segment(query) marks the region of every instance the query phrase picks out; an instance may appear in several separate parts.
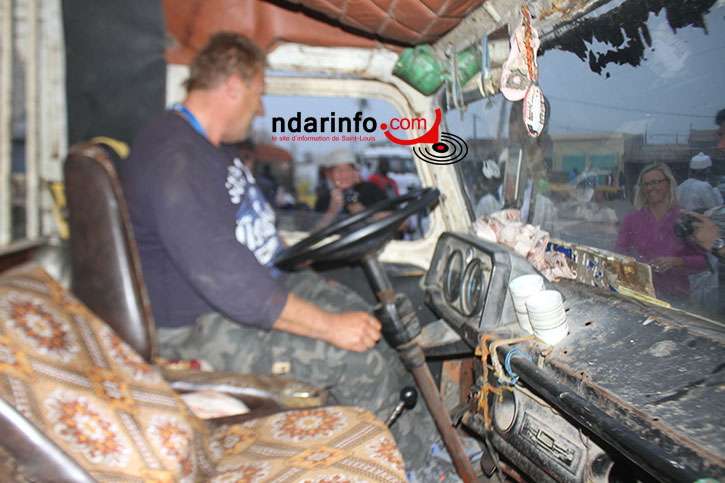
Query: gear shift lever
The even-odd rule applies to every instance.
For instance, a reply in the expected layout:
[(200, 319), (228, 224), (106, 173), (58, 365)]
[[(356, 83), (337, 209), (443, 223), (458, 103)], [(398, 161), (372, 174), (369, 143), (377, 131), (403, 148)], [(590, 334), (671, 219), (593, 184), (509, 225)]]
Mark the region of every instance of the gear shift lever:
[(411, 409), (415, 407), (418, 394), (416, 389), (411, 386), (405, 386), (400, 393), (400, 402), (397, 404), (392, 413), (386, 421), (385, 424), (387, 427), (391, 427), (400, 415), (404, 409)]
[(374, 252), (362, 258), (361, 262), (367, 278), (380, 303), (374, 313), (383, 325), (383, 334), (389, 344), (397, 350), (401, 361), (413, 376), (453, 462), (464, 483), (479, 482), (459, 436), (454, 429), (449, 415), (441, 400), (440, 394), (425, 360), (425, 354), (415, 338), (421, 333), (419, 322), (411, 301), (403, 294), (396, 294), (382, 264), (377, 258)]

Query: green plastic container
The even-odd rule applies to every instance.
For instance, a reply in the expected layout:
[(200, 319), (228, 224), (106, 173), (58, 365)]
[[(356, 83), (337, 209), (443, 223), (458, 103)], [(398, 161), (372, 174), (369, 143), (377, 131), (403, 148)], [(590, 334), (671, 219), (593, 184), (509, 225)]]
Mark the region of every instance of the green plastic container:
[(467, 48), (457, 54), (457, 60), (458, 72), (460, 80), (460, 84), (463, 85), (481, 70), (482, 65), (481, 62), (481, 52), (478, 45), (474, 44)]
[[(413, 48), (405, 49), (394, 66), (393, 74), (399, 77), (425, 95), (431, 95), (447, 80), (451, 79), (450, 73), (440, 62), (429, 45), (420, 45)], [(458, 73), (461, 85), (465, 84), (469, 80), (481, 69), (481, 58), (479, 46), (474, 44), (457, 54)]]
[(432, 49), (429, 45), (420, 45), (413, 48), (405, 49), (394, 66), (393, 74), (401, 78), (417, 90), (425, 95), (429, 95), (433, 93), (442, 85), (446, 78), (446, 72), (436, 57)]

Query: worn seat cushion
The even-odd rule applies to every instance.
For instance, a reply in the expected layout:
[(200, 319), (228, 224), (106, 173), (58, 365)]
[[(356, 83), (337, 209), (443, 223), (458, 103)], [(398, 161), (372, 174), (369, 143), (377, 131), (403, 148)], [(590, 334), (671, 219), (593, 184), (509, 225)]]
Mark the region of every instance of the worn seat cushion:
[(230, 426), (220, 426), (214, 430), (210, 450), (213, 456), (220, 459), (211, 481), (273, 481), (321, 483), (326, 482), (387, 482), (406, 481), (405, 472), (400, 453), (392, 436), (385, 426), (369, 412), (360, 408), (332, 406), (328, 407), (292, 410)]
[(193, 415), (164, 379), (112, 330), (37, 265), (27, 264), (0, 275), (0, 396), (40, 429), (99, 481), (239, 481), (406, 481), (402, 460), (391, 434), (371, 413), (357, 408), (330, 407), (294, 410), (248, 421), (242, 424), (219, 426), (210, 430), (204, 422)]
[(0, 395), (70, 455), (94, 477), (102, 481), (117, 480), (123, 477), (144, 481), (192, 481), (206, 476), (215, 465), (206, 452), (208, 433), (203, 422), (191, 414), (163, 378), (109, 328), (37, 265), (25, 265), (0, 275)]

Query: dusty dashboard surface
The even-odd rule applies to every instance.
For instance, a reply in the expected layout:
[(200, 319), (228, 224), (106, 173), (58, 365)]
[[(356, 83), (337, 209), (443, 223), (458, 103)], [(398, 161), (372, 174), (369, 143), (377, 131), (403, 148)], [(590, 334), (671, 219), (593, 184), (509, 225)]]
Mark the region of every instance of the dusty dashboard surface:
[(508, 361), (507, 370), (520, 372), (517, 384), (500, 383), (488, 376), (480, 359), (482, 341), (520, 338), (529, 335), (519, 328), (508, 291), (508, 282), (521, 274), (536, 272), (526, 261), (502, 246), (484, 242), (472, 236), (446, 233), (440, 239), (425, 282), (428, 301), (443, 320), (460, 335), (473, 354), (476, 347), (476, 378), (464, 424), (478, 434), (487, 436), (499, 453), (515, 463), (537, 481), (584, 481), (591, 475), (611, 481), (612, 476), (643, 468), (642, 479), (652, 476), (661, 481), (692, 481), (703, 477), (725, 478), (725, 329), (721, 323), (699, 318), (684, 312), (648, 305), (569, 280), (547, 286), (563, 293), (570, 334), (553, 347), (533, 339), (503, 345), (497, 352), (500, 366), (513, 347), (519, 354)]

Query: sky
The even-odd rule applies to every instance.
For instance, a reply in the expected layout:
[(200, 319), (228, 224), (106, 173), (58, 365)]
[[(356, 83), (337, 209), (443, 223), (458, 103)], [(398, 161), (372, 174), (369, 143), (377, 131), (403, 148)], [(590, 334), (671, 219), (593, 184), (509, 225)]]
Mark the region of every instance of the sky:
[[(551, 106), (549, 130), (552, 134), (615, 131), (647, 135), (648, 143), (663, 143), (686, 142), (690, 129), (715, 129), (714, 114), (725, 106), (725, 2), (720, 1), (705, 18), (707, 34), (701, 28), (689, 27), (673, 32), (663, 15), (650, 15), (650, 31), (654, 44), (646, 50), (644, 62), (638, 67), (609, 64), (601, 75), (592, 72), (587, 64), (570, 52), (550, 51), (539, 57), (539, 83)], [(272, 132), (272, 116), (288, 117), (300, 111), (303, 118), (309, 116), (352, 115), (359, 110), (358, 101), (344, 98), (293, 98), (278, 96), (268, 96), (264, 98), (265, 117), (255, 121), (254, 129)], [(477, 137), (495, 137), (503, 99), (499, 94), (491, 104), (483, 100), (470, 105), (462, 120), (459, 112), (449, 112), (446, 116), (447, 130), (465, 138), (474, 136), (474, 116)], [(322, 142), (278, 142), (279, 145), (292, 151), (296, 158), (302, 157), (305, 151), (310, 151), (315, 158), (333, 149), (347, 147), (360, 150), (361, 143), (337, 141), (333, 144)], [(393, 107), (383, 101), (372, 99), (364, 111), (364, 115), (373, 117), (380, 123), (397, 115)], [(385, 140), (382, 130), (369, 134), (378, 141)], [(604, 47), (595, 44), (595, 51)]]

